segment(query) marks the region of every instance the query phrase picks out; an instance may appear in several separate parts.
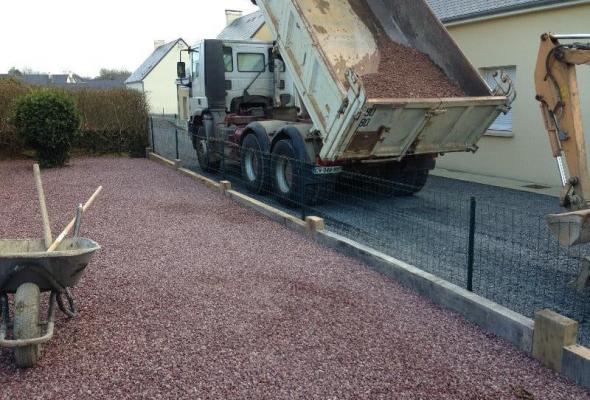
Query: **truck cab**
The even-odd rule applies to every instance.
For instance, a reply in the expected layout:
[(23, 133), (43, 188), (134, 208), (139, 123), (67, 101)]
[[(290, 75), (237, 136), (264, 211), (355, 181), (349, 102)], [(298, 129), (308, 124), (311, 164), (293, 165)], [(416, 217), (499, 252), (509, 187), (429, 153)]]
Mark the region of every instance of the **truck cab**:
[(201, 40), (189, 49), (189, 65), (188, 72), (190, 84), (189, 113), (191, 117), (200, 116), (205, 110), (224, 108), (228, 114), (242, 114), (250, 112), (259, 112), (263, 109), (272, 108), (275, 91), (275, 76), (273, 54), (273, 46), (272, 42)]

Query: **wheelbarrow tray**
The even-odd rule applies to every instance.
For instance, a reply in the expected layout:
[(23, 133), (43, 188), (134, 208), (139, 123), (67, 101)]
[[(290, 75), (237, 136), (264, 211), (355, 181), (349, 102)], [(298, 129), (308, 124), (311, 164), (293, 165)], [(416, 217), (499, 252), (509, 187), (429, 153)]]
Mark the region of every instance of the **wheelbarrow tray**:
[(92, 256), (100, 247), (96, 242), (83, 238), (65, 239), (55, 252), (46, 252), (43, 240), (0, 240), (0, 292), (9, 293), (14, 293), (21, 284), (29, 282), (37, 284), (42, 292), (56, 290), (60, 291), (68, 287), (74, 287), (80, 280)]

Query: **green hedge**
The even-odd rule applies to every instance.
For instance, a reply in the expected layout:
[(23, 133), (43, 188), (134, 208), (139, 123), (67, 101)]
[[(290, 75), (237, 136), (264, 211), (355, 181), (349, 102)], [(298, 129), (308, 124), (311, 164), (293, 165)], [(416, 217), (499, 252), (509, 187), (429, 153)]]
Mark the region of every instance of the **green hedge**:
[(41, 167), (62, 167), (70, 158), (71, 150), (79, 131), (81, 121), (76, 105), (72, 96), (62, 91), (47, 89), (43, 90), (36, 90), (17, 99), (12, 120), (20, 137), (24, 138), (25, 144), (36, 151), (37, 159)]
[[(125, 153), (135, 157), (145, 156), (145, 149), (148, 145), (148, 107), (144, 95), (135, 91), (122, 88), (118, 89), (93, 89), (71, 90), (67, 92), (73, 96), (82, 119), (80, 135), (75, 139), (74, 148), (78, 151), (90, 154)], [(0, 79), (0, 155), (15, 155), (25, 150), (24, 142), (16, 135), (16, 130), (9, 119), (17, 99), (26, 94), (40, 89), (36, 87), (25, 85), (15, 79)]]
[(14, 126), (10, 121), (10, 117), (16, 100), (29, 92), (29, 88), (23, 85), (15, 79), (0, 79), (0, 156), (6, 156), (16, 154), (20, 152), (24, 149), (24, 143), (21, 137), (18, 135)]

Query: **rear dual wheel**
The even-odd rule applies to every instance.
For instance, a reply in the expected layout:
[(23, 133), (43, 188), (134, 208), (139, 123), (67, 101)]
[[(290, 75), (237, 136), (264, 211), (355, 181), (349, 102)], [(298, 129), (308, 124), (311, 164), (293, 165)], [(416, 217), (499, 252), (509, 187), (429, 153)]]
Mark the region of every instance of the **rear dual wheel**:
[(241, 151), (241, 164), (242, 178), (247, 188), (251, 191), (257, 194), (263, 193), (268, 188), (268, 182), (266, 162), (266, 158), (261, 145), (255, 134), (248, 134), (243, 141)]
[(247, 188), (252, 192), (259, 194), (269, 191), (269, 188), (281, 203), (291, 206), (302, 205), (300, 204), (311, 205), (317, 203), (322, 185), (314, 184), (311, 180), (311, 166), (298, 158), (291, 140), (285, 139), (278, 141), (275, 145), (270, 156), (270, 166), (268, 163), (268, 159), (256, 135), (250, 134), (244, 138), (241, 149), (241, 164), (242, 178)]
[(282, 203), (292, 206), (311, 205), (317, 204), (319, 200), (321, 190), (327, 187), (326, 183), (322, 183), (316, 182), (311, 171), (311, 165), (298, 157), (296, 153), (291, 140), (284, 139), (277, 142), (272, 151), (271, 156), (270, 174), (273, 192)]

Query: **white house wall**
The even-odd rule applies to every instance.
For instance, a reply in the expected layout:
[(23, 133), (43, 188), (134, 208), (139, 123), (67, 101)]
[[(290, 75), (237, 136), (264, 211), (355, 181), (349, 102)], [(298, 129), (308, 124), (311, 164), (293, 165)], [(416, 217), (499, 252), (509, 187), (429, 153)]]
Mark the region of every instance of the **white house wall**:
[[(538, 103), (535, 100), (534, 73), (541, 34), (549, 31), (557, 33), (590, 33), (590, 5), (580, 5), (554, 10), (449, 27), (449, 31), (474, 65), (478, 68), (483, 68), (516, 65), (516, 86), (518, 93), (518, 98), (514, 106), (512, 137), (484, 137), (479, 144), (481, 149), (475, 154), (449, 154), (439, 159), (438, 166), (442, 168), (490, 176), (509, 178), (542, 184), (559, 185), (558, 173), (552, 156), (542, 120)], [(590, 66), (579, 66), (578, 73), (582, 104), (582, 110), (587, 110), (583, 118), (588, 147), (590, 145)]]
[[(180, 58), (180, 48), (177, 46), (169, 52), (160, 62), (146, 77), (143, 82), (143, 86), (150, 109), (150, 112), (156, 114), (178, 114), (177, 90), (176, 81), (177, 76), (176, 69), (176, 65)], [(186, 52), (183, 58), (186, 58)]]

